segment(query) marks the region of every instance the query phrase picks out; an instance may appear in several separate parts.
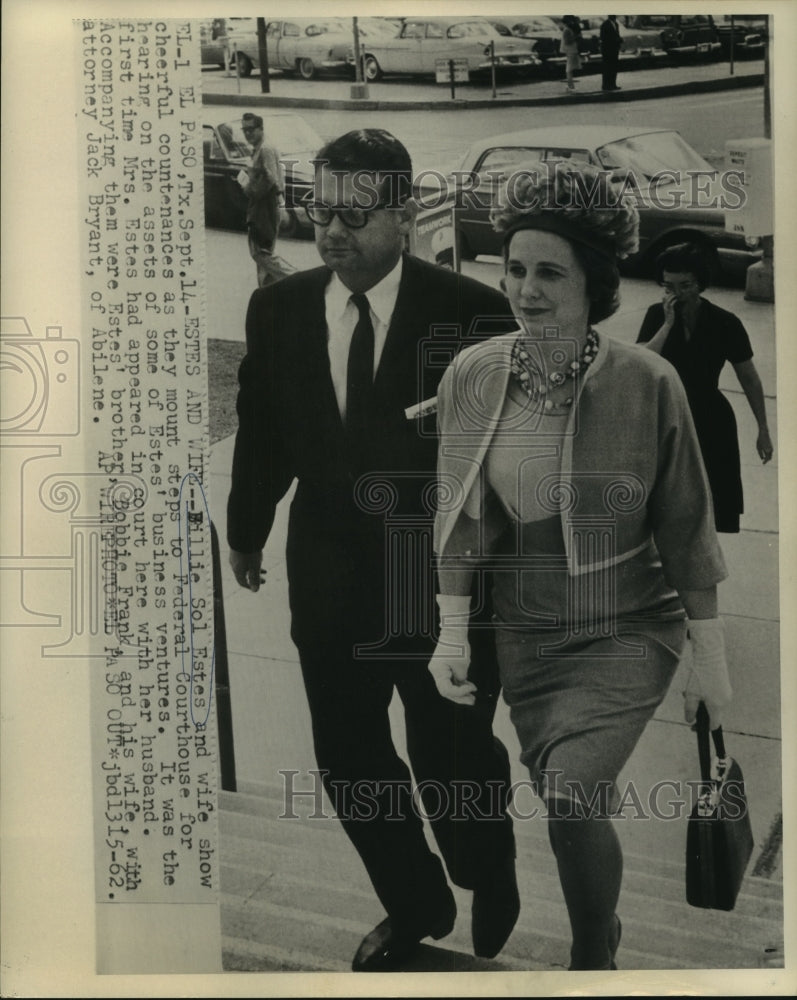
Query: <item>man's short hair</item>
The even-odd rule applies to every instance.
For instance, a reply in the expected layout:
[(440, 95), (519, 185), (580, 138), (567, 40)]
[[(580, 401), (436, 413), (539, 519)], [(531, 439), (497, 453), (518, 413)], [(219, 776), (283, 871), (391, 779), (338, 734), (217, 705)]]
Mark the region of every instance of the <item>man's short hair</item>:
[(252, 127), (263, 128), (263, 118), (252, 113), (245, 113), (242, 117), (242, 128)]
[(386, 130), (372, 128), (353, 130), (327, 143), (319, 152), (314, 162), (317, 170), (323, 167), (340, 173), (355, 173), (360, 171), (371, 174), (378, 174), (384, 181), (385, 204), (393, 208), (403, 204), (412, 193), (412, 163), (408, 151), (398, 139)]

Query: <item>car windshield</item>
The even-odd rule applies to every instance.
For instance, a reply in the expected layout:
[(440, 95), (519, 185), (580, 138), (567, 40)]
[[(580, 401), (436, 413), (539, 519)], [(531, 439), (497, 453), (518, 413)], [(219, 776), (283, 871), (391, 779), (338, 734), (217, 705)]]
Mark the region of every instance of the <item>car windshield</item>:
[(487, 172), (508, 174), (511, 168), (527, 163), (541, 160), (543, 156), (543, 149), (531, 149), (527, 147), (498, 147), (487, 152), (480, 163), (478, 169), (481, 174)]
[(643, 177), (648, 181), (655, 175), (663, 171), (709, 171), (714, 172), (714, 168), (687, 143), (677, 132), (666, 131), (630, 137), (606, 144), (596, 150), (597, 157), (604, 168), (612, 170), (630, 170), (639, 181)]
[(448, 38), (454, 39), (478, 36), (484, 36), (489, 34), (487, 28), (482, 24), (475, 22), (463, 22), (449, 27), (446, 34)]
[[(300, 116), (284, 115), (271, 118), (264, 117), (264, 136), (267, 144), (272, 144), (283, 155), (304, 152), (316, 153), (323, 145), (323, 140)], [(252, 147), (242, 132), (240, 122), (234, 121), (218, 125), (218, 135), (230, 159), (243, 159), (251, 156)]]

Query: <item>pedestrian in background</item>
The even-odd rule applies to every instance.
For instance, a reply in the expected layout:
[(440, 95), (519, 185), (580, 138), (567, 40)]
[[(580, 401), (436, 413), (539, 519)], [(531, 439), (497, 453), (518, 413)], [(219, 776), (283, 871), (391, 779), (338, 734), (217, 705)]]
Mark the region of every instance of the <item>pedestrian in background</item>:
[(756, 449), (763, 464), (769, 462), (774, 454), (768, 426), (763, 388), (753, 360), (753, 350), (747, 333), (739, 318), (702, 297), (709, 280), (709, 267), (704, 250), (693, 244), (686, 243), (667, 248), (656, 260), (657, 280), (664, 290), (663, 301), (650, 306), (644, 318), (638, 340), (674, 365), (684, 383), (712, 492), (716, 529), (721, 532), (738, 533), (743, 505), (740, 454), (736, 422), (732, 406), (717, 386), (725, 362), (731, 363), (758, 425)]
[(602, 23), (600, 30), (600, 39), (602, 59), (602, 91), (615, 91), (621, 89), (616, 82), (619, 65), (619, 54), (622, 47), (622, 39), (616, 15), (608, 15), (607, 19)]
[(251, 113), (242, 115), (242, 130), (247, 140), (253, 148), (251, 163), (239, 176), (248, 199), (246, 218), (250, 254), (256, 263), (258, 286), (263, 287), (273, 283), (290, 273), (281, 259), (275, 255), (274, 251), (280, 223), (281, 209), (285, 205), (283, 173), (277, 150), (265, 143), (262, 117)]
[(566, 77), (568, 93), (573, 93), (575, 89), (573, 74), (581, 69), (582, 65), (579, 50), (579, 41), (581, 34), (581, 25), (578, 17), (567, 15), (562, 18), (562, 34), (561, 51), (566, 55)]

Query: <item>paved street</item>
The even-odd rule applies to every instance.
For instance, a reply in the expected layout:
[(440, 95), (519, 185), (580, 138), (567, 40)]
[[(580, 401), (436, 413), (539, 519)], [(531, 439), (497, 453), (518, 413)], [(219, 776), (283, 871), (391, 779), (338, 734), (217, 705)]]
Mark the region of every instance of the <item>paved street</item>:
[[(353, 108), (324, 108), (298, 103), (286, 109), (300, 115), (326, 139), (354, 127), (387, 127), (403, 141), (412, 155), (415, 169), (441, 168), (459, 159), (470, 143), (487, 135), (547, 125), (608, 123), (677, 129), (692, 146), (713, 161), (723, 155), (726, 139), (758, 137), (764, 135), (763, 92), (760, 86), (727, 91), (666, 96), (656, 93), (664, 83), (702, 73), (714, 81), (727, 74), (727, 63), (705, 66), (634, 71), (629, 77), (628, 87), (645, 83), (646, 101), (586, 103), (561, 97), (564, 81), (546, 81), (517, 87), (515, 95), (520, 99), (547, 91), (552, 100), (548, 105), (528, 107), (509, 106), (499, 99), (486, 108), (442, 106), (439, 111), (428, 105), (431, 96), (440, 101), (442, 93), (431, 84), (411, 84), (395, 81), (374, 85), (384, 92), (401, 94), (407, 104), (397, 109), (395, 101), (383, 101), (377, 110), (358, 109), (353, 119)], [(240, 116), (243, 107), (223, 100), (235, 94), (234, 81), (224, 80), (223, 75), (208, 71), (203, 74), (203, 84), (215, 100), (205, 106), (206, 123), (227, 121)], [(322, 95), (328, 98), (348, 96), (349, 83), (337, 80), (313, 82), (280, 80), (273, 82), (275, 101), (283, 89), (290, 89), (290, 101), (301, 102), (302, 94), (318, 103)], [(241, 99), (253, 98), (245, 107), (254, 108), (259, 96), (259, 81), (249, 79)], [(583, 78), (582, 97), (600, 87), (600, 78)], [(761, 64), (742, 64), (739, 76), (750, 76), (754, 66), (760, 76)]]

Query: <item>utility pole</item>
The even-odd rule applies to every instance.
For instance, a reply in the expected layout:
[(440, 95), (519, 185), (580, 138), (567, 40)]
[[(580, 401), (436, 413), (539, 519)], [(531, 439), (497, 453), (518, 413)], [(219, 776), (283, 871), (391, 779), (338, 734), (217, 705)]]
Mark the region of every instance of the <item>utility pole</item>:
[(268, 56), (267, 47), (266, 22), (264, 18), (257, 17), (258, 51), (259, 55), (260, 75), (261, 93), (270, 93), (270, 82)]
[(355, 82), (350, 88), (351, 99), (367, 99), (369, 95), (368, 86), (363, 77), (363, 70), (359, 34), (358, 19), (355, 15), (352, 19), (353, 42), (355, 69)]

